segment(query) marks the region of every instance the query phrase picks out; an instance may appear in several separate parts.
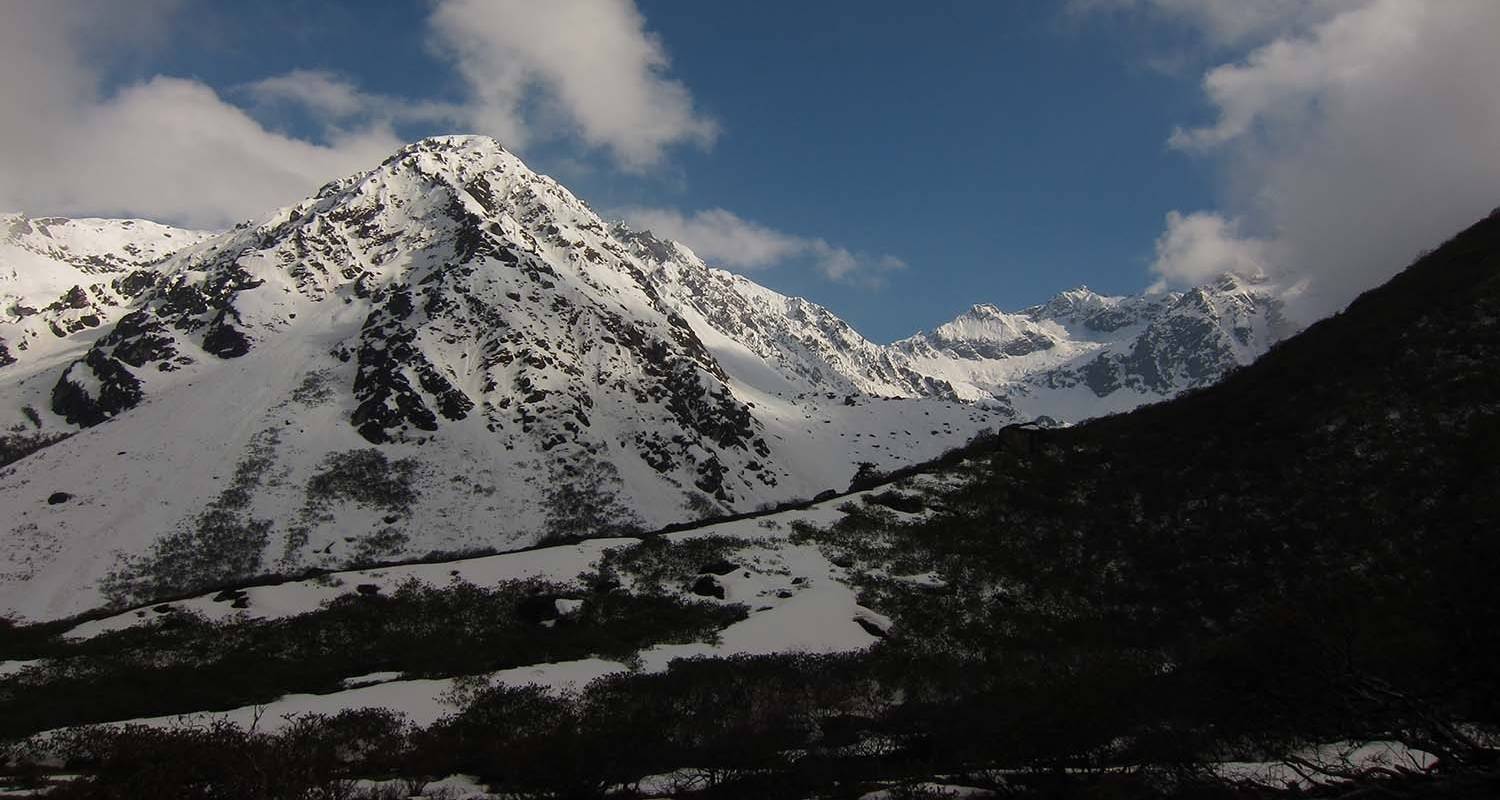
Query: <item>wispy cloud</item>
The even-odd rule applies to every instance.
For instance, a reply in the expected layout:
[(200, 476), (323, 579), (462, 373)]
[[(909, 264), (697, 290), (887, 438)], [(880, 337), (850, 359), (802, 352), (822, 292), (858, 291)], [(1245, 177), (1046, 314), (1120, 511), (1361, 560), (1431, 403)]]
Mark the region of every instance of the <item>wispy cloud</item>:
[(859, 254), (819, 238), (786, 233), (742, 218), (722, 208), (707, 209), (688, 214), (674, 209), (631, 207), (616, 212), (632, 225), (685, 244), (708, 263), (748, 271), (801, 262), (809, 265), (828, 280), (878, 288), (889, 273), (907, 268), (905, 262), (895, 256)]
[(240, 89), (256, 104), (262, 106), (286, 105), (299, 107), (315, 120), (334, 130), (352, 124), (362, 125), (423, 122), (458, 123), (470, 115), (462, 104), (408, 99), (364, 91), (350, 80), (329, 71), (300, 69), (248, 83)]
[(1298, 31), (1326, 20), (1343, 11), (1362, 6), (1370, 0), (1069, 0), (1067, 7), (1073, 15), (1082, 16), (1104, 13), (1145, 15), (1192, 29), (1201, 37), (1203, 44), (1213, 48), (1252, 45), (1265, 39)]

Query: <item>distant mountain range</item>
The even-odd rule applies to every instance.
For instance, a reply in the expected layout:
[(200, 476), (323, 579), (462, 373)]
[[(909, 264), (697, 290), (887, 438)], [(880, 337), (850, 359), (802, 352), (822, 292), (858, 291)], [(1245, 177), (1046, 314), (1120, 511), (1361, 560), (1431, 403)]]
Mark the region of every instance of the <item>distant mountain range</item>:
[(708, 266), (685, 246), (602, 220), (583, 202), (485, 137), (441, 137), (406, 146), (373, 170), (330, 183), (311, 198), (220, 234), (179, 230), (144, 221), (0, 217), (0, 421), (6, 461), (40, 448), (0, 470), (7, 546), (0, 553), (0, 612), (39, 618), (263, 572), (337, 566), (637, 526), (651, 526), (802, 497), (847, 484), (859, 463), (885, 469), (935, 456), (983, 429), (1017, 422), (1070, 423), (1139, 406), (1212, 383), (1293, 332), (1269, 286), (1233, 276), (1187, 291), (1109, 298), (1079, 287), (1019, 313), (981, 304), (936, 329), (887, 346), (870, 342), (827, 309)]

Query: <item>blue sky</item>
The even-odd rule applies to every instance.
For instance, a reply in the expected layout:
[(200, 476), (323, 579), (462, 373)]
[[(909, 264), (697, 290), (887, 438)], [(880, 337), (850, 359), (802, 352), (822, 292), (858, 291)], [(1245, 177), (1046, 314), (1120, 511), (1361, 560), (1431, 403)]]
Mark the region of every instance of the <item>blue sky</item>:
[[(1483, 37), (1464, 35), (1500, 4), (1455, 0), (1444, 13), (1415, 12), (1399, 0), (1072, 0), (1066, 3), (970, 2), (683, 3), (678, 0), (433, 0), (429, 2), (140, 0), (132, 5), (83, 0), (30, 4), (0, 5), (15, 42), (0, 41), (0, 67), (39, 79), (1, 97), (0, 166), (13, 174), (0, 180), (0, 203), (35, 213), (133, 214), (200, 226), (257, 215), (416, 137), (457, 131), (494, 134), (536, 168), (557, 178), (606, 215), (621, 215), (686, 241), (703, 255), (772, 287), (824, 303), (872, 338), (884, 342), (939, 323), (980, 301), (1018, 309), (1080, 283), (1111, 294), (1190, 284), (1226, 270), (1267, 274), (1295, 293), (1322, 290), (1340, 302), (1500, 197), (1500, 171), (1490, 167), (1500, 134), (1500, 100), (1482, 73), (1494, 65)], [(1464, 189), (1361, 253), (1381, 268), (1329, 267), (1318, 242), (1340, 221), (1319, 219), (1315, 209), (1363, 201), (1377, 173), (1414, 140), (1363, 133), (1353, 149), (1347, 140), (1364, 107), (1432, 116), (1432, 93), (1481, 122), (1439, 137), (1419, 166), (1441, 197), (1456, 179)], [(54, 138), (27, 106), (59, 111), (53, 127), (117, 131), (69, 150), (104, 151), (72, 187), (54, 171), (28, 179), (23, 157)], [(1415, 36), (1414, 55), (1437, 45), (1461, 55), (1436, 66), (1405, 64), (1391, 33)], [(1373, 51), (1393, 62), (1352, 84), (1340, 65), (1365, 63)], [(1365, 231), (1383, 211), (1359, 206), (1344, 224)]]
[[(825, 239), (857, 253), (894, 255), (909, 266), (883, 275), (880, 287), (832, 282), (795, 260), (746, 273), (769, 286), (827, 304), (872, 338), (887, 341), (942, 322), (978, 301), (1020, 308), (1080, 283), (1108, 292), (1134, 292), (1146, 287), (1154, 240), (1169, 209), (1206, 203), (1208, 163), (1165, 147), (1174, 124), (1209, 114), (1193, 74), (1167, 75), (1143, 63), (1151, 48), (1149, 27), (1126, 33), (1103, 20), (1081, 19), (1044, 4), (956, 2), (835, 4), (787, 2), (688, 4), (666, 0), (638, 6), (671, 57), (671, 72), (722, 130), (711, 148), (679, 147), (656, 175), (612, 170), (606, 159), (561, 140), (517, 149), (532, 166), (558, 178), (602, 212), (626, 207), (721, 208), (779, 231)], [(463, 89), (420, 35), (427, 9), (420, 3), (281, 3), (202, 6), (178, 25), (212, 33), (200, 46), (170, 50), (144, 70), (195, 77), (226, 89), (295, 68), (327, 69), (390, 95), (458, 99)], [(305, 136), (318, 132), (293, 114), (269, 112), (262, 119)], [(402, 127), (410, 138), (446, 130), (442, 125), (420, 123)]]
[[(1169, 76), (1142, 67), (1140, 52), (1098, 20), (1070, 20), (1050, 5), (1019, 3), (873, 3), (852, 8), (816, 3), (717, 4), (715, 17), (671, 14), (672, 2), (643, 6), (672, 49), (675, 68), (726, 129), (711, 152), (687, 154), (681, 196), (662, 186), (666, 203), (695, 208), (718, 205), (778, 229), (820, 236), (861, 252), (893, 254), (910, 266), (886, 275), (880, 291), (830, 285), (808, 270), (764, 275), (774, 286), (825, 301), (874, 338), (890, 339), (949, 318), (976, 301), (1021, 308), (1081, 282), (1110, 292), (1134, 292), (1146, 285), (1153, 244), (1167, 210), (1205, 202), (1207, 164), (1167, 150), (1164, 141), (1184, 112), (1204, 114), (1194, 76)], [(606, 202), (624, 186), (599, 190)]]

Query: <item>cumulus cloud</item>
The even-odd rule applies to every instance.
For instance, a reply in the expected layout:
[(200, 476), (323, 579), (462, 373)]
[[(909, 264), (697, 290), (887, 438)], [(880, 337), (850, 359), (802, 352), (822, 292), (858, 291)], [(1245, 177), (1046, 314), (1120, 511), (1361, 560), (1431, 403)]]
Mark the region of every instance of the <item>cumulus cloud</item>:
[(645, 21), (631, 0), (444, 0), (437, 5), (431, 20), (436, 50), (453, 61), (472, 91), (471, 117), (482, 128), (517, 146), (525, 144), (533, 128), (522, 112), (529, 99), (538, 98), (554, 118), (564, 121), (585, 144), (608, 150), (621, 167), (638, 171), (661, 163), (666, 147), (683, 143), (710, 146), (718, 133), (717, 124), (696, 110), (687, 87), (667, 77), (668, 58), (660, 42), (645, 30)]
[(1199, 212), (1186, 215), (1173, 211), (1167, 214), (1166, 229), (1156, 241), (1156, 256), (1151, 269), (1160, 279), (1156, 289), (1171, 285), (1194, 285), (1206, 282), (1226, 273), (1258, 278), (1266, 277), (1272, 243), (1241, 235), (1237, 223), (1212, 212)]
[(49, 193), (55, 204), (70, 208), (137, 214), (209, 227), (262, 214), (311, 192), (330, 178), (375, 166), (401, 143), (389, 129), (376, 127), (338, 136), (324, 146), (273, 133), (199, 82), (159, 77), (123, 90), (106, 101), (81, 110), (80, 124), (57, 139), (61, 151), (33, 186)]
[(732, 212), (719, 208), (702, 210), (689, 215), (672, 209), (635, 207), (621, 210), (619, 214), (636, 227), (649, 230), (658, 235), (684, 243), (707, 262), (742, 270), (757, 270), (795, 261), (806, 261), (828, 280), (874, 287), (881, 285), (886, 274), (907, 267), (902, 260), (890, 255), (873, 256), (858, 254), (820, 238), (788, 234), (742, 218)]
[(1224, 166), (1226, 199), (1221, 210), (1169, 217), (1155, 267), (1164, 280), (1191, 280), (1196, 265), (1223, 257), (1258, 259), (1284, 283), (1306, 285), (1293, 312), (1310, 319), (1338, 309), (1359, 293), (1389, 278), (1424, 249), (1431, 248), (1500, 204), (1500, 55), (1492, 34), (1500, 28), (1500, 4), (1489, 0), (1447, 0), (1429, 3), (1406, 0), (1363, 0), (1320, 4), (1310, 19), (1302, 4), (1244, 3), (1263, 14), (1254, 25), (1232, 26), (1218, 0), (1149, 0), (1156, 13), (1198, 15), (1206, 36), (1261, 38), (1233, 60), (1208, 70), (1201, 85), (1215, 112), (1213, 120), (1173, 132), (1169, 143), (1183, 152), (1213, 158)]
[[(198, 81), (163, 76), (112, 88), (107, 81), (111, 57), (136, 56), (165, 44), (175, 0), (146, 0), (125, 4), (101, 0), (52, 0), (0, 5), (0, 210), (144, 216), (185, 225), (219, 227), (294, 201), (331, 179), (373, 166), (402, 144), (399, 129), (414, 122), (495, 135), (514, 148), (537, 138), (564, 137), (607, 152), (625, 169), (643, 169), (660, 163), (670, 145), (711, 143), (718, 127), (695, 110), (687, 88), (666, 77), (667, 58), (630, 0), (560, 0), (538, 4), (519, 0), (437, 0), (430, 18), (434, 46), (452, 61), (468, 87), (468, 95), (448, 104), (369, 93), (336, 73), (299, 69), (220, 92)], [(263, 125), (254, 114), (278, 106), (296, 107), (318, 126), (314, 139), (290, 136)]]
[(108, 43), (117, 49), (161, 44), (172, 2), (126, 6), (97, 0), (52, 0), (47, 3), (15, 3), (4, 6), (0, 42), (0, 208), (63, 213), (91, 213), (145, 216), (193, 226), (214, 227), (264, 212), (306, 194), (331, 177), (369, 167), (400, 144), (387, 127), (376, 125), (334, 134), (322, 145), (273, 133), (203, 83), (161, 76), (105, 94), (100, 90), (107, 64), (88, 58), (109, 51), (99, 40), (103, 31), (127, 32)]

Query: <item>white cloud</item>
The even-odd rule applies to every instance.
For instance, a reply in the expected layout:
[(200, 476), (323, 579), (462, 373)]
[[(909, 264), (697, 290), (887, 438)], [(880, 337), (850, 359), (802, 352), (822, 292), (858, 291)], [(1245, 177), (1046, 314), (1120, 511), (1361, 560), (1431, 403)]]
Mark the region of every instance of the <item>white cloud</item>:
[(125, 89), (107, 101), (84, 109), (80, 124), (58, 141), (61, 151), (48, 171), (55, 183), (40, 181), (62, 206), (177, 220), (192, 225), (213, 226), (262, 214), (313, 191), (327, 179), (374, 166), (402, 144), (388, 129), (372, 128), (337, 137), (325, 146), (272, 133), (202, 83), (160, 77)]
[(458, 104), (421, 101), (370, 93), (334, 73), (298, 69), (235, 88), (230, 97), (246, 99), (252, 112), (292, 104), (322, 127), (315, 141), (270, 130), (247, 111), (201, 82), (162, 76), (104, 91), (111, 57), (139, 55), (164, 44), (176, 0), (139, 0), (131, 5), (100, 0), (50, 0), (0, 5), (0, 208), (42, 213), (133, 215), (210, 228), (261, 214), (308, 194), (327, 180), (373, 166), (401, 144), (396, 127), (417, 121), (497, 136), (513, 148), (532, 138), (574, 136), (589, 148), (605, 148), (624, 168), (641, 169), (658, 164), (672, 144), (710, 144), (718, 128), (694, 110), (687, 88), (665, 76), (666, 54), (630, 0), (553, 0), (547, 4), (506, 0), (437, 0), (431, 18), (435, 45), (453, 60), (471, 93)]
[(635, 207), (622, 210), (620, 214), (634, 226), (686, 244), (704, 259), (736, 269), (753, 270), (771, 266), (803, 252), (807, 246), (807, 241), (743, 219), (724, 209), (703, 210), (689, 216), (675, 210)]
[(707, 262), (742, 270), (762, 269), (793, 261), (806, 261), (828, 280), (877, 287), (882, 284), (884, 275), (907, 267), (903, 261), (891, 255), (866, 256), (832, 244), (821, 238), (805, 237), (781, 232), (751, 221), (720, 208), (702, 210), (690, 215), (671, 209), (634, 207), (621, 210), (620, 215), (637, 227), (685, 244)]
[(328, 71), (301, 69), (253, 82), (246, 88), (254, 98), (263, 103), (291, 103), (301, 105), (321, 117), (334, 120), (344, 119), (365, 113), (372, 103), (372, 99), (348, 81)]
[(1391, 56), (1403, 61), (1414, 48), (1443, 45), (1437, 41), (1422, 41), (1415, 17), (1425, 15), (1419, 4), (1402, 2), (1369, 6), (1339, 16), (1314, 28), (1309, 36), (1283, 36), (1253, 51), (1243, 62), (1216, 67), (1203, 78), (1203, 88), (1220, 113), (1217, 122), (1211, 126), (1175, 131), (1170, 143), (1184, 148), (1217, 146), (1249, 134), (1256, 125), (1301, 129), (1320, 123), (1319, 115), (1334, 110), (1319, 107), (1350, 89), (1388, 91), (1390, 74), (1376, 63)]
[[(1306, 284), (1293, 312), (1310, 319), (1340, 308), (1361, 291), (1381, 283), (1412, 260), (1500, 204), (1500, 50), (1494, 46), (1494, 32), (1500, 29), (1500, 3), (1487, 0), (1416, 2), (1409, 0), (1354, 0), (1320, 5), (1323, 15), (1310, 22), (1289, 11), (1264, 42), (1204, 75), (1203, 87), (1217, 114), (1210, 123), (1175, 131), (1170, 143), (1181, 150), (1219, 159), (1226, 178), (1224, 207), (1216, 212), (1172, 216), (1160, 243), (1156, 271), (1167, 280), (1188, 280), (1198, 265), (1220, 257), (1260, 259), (1285, 285)], [(1211, 16), (1221, 3), (1155, 0), (1155, 5)]]
[(275, 134), (200, 82), (162, 77), (123, 87), (107, 97), (99, 91), (107, 63), (88, 59), (113, 52), (99, 41), (105, 31), (128, 31), (108, 44), (117, 48), (141, 48), (161, 41), (172, 2), (130, 6), (93, 0), (51, 0), (47, 3), (7, 3), (0, 37), (0, 208), (38, 212), (138, 215), (194, 226), (214, 227), (268, 211), (312, 191), (329, 178), (372, 166), (400, 144), (387, 127), (376, 125), (332, 134), (325, 145)]
[(366, 92), (347, 79), (328, 71), (299, 69), (253, 82), (242, 87), (254, 102), (263, 106), (294, 105), (303, 108), (312, 118), (335, 130), (351, 122), (363, 124), (388, 124), (400, 122), (434, 122), (457, 123), (468, 117), (468, 110), (458, 104), (411, 100)]
[(631, 0), (441, 0), (432, 16), (435, 49), (453, 61), (473, 92), (468, 112), (476, 126), (518, 148), (526, 143), (535, 127), (523, 111), (534, 98), (589, 146), (607, 149), (621, 167), (639, 171), (659, 164), (668, 146), (679, 144), (711, 145), (718, 133), (718, 124), (697, 112), (686, 86), (665, 76), (669, 61), (660, 42), (645, 30), (645, 21)]
[(1166, 229), (1156, 241), (1156, 257), (1151, 269), (1161, 281), (1157, 288), (1167, 285), (1198, 285), (1226, 273), (1233, 273), (1250, 277), (1264, 277), (1267, 273), (1269, 242), (1239, 235), (1238, 223), (1211, 212), (1198, 212), (1186, 215), (1173, 211), (1167, 214)]

